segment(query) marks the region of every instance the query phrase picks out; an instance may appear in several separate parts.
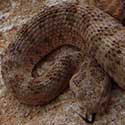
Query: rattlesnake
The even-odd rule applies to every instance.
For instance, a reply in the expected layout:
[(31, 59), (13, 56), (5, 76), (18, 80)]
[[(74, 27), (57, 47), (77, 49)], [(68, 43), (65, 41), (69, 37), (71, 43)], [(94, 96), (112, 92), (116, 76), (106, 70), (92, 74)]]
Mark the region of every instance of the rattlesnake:
[[(49, 6), (44, 6), (41, 11), (25, 24), (22, 27), (18, 32), (16, 36), (14, 41), (10, 44), (3, 54), (1, 68), (2, 66), (2, 73), (3, 79), (7, 87), (12, 90), (15, 96), (23, 103), (35, 105), (42, 104), (46, 104), (60, 94), (68, 84), (64, 84), (65, 80), (70, 81), (70, 87), (73, 92), (78, 100), (81, 109), (86, 110), (86, 115), (92, 115), (96, 113), (103, 112), (108, 103), (110, 97), (111, 81), (109, 75), (121, 88), (125, 89), (124, 80), (125, 82), (125, 61), (124, 50), (125, 30), (121, 23), (101, 10), (95, 7), (83, 6), (74, 3), (62, 2), (61, 4), (59, 3)], [(65, 54), (60, 54), (59, 58), (55, 62), (45, 74), (39, 77), (36, 77), (33, 72), (40, 60), (60, 47), (66, 45), (74, 46), (81, 51), (72, 51)], [(71, 79), (74, 72), (75, 74)], [(83, 101), (86, 102), (83, 105)], [(92, 103), (94, 105), (89, 105)], [(93, 121), (93, 119), (89, 121)]]

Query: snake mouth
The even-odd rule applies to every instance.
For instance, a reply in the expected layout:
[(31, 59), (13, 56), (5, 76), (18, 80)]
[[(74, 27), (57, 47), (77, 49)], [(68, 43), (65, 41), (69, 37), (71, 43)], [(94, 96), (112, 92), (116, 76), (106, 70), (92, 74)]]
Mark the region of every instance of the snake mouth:
[(81, 113), (76, 112), (86, 123), (90, 124), (94, 123), (96, 117), (96, 113), (92, 113), (91, 115), (87, 115), (87, 113), (85, 117), (80, 114)]

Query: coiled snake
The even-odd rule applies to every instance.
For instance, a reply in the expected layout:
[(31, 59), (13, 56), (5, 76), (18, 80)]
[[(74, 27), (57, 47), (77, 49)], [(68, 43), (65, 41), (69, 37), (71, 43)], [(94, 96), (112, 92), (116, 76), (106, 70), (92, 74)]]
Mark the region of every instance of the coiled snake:
[[(115, 19), (96, 7), (82, 6), (72, 3), (62, 2), (61, 4), (57, 4), (50, 6), (44, 6), (41, 11), (25, 24), (22, 27), (18, 32), (16, 36), (14, 41), (10, 44), (3, 54), (1, 68), (2, 66), (2, 73), (3, 79), (7, 87), (12, 90), (15, 96), (23, 103), (34, 105), (42, 104), (46, 104), (60, 94), (64, 90), (67, 85), (66, 81), (70, 81), (70, 88), (74, 93), (78, 101), (80, 108), (86, 112), (86, 116), (92, 115), (92, 119), (90, 121), (84, 118), (88, 122), (93, 122), (94, 120), (95, 113), (99, 113), (104, 111), (107, 106), (110, 97), (111, 87), (111, 82), (110, 78), (112, 78), (121, 88), (125, 89), (125, 30), (121, 23)], [(72, 51), (65, 54), (61, 53), (59, 57), (51, 67), (45, 74), (39, 77), (35, 77), (33, 73), (34, 69), (41, 59), (44, 59), (44, 57), (60, 47), (65, 45), (69, 46), (73, 46), (79, 50)]]

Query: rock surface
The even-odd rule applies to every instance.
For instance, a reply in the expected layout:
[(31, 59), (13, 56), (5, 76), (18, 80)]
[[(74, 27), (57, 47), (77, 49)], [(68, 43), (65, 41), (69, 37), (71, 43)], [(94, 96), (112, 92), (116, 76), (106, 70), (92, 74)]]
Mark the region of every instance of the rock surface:
[[(63, 93), (53, 101), (47, 105), (43, 106), (30, 106), (24, 105), (19, 103), (17, 99), (13, 97), (13, 96), (6, 88), (2, 80), (2, 77), (0, 73), (0, 125), (88, 125), (75, 113), (76, 109), (79, 113), (79, 109), (77, 104), (73, 96), (73, 94), (69, 88)], [(41, 7), (43, 3), (43, 0), (0, 0), (0, 55), (2, 52), (13, 39), (15, 34), (19, 27), (34, 15)], [(115, 86), (112, 91), (112, 96), (110, 104), (107, 113), (106, 113), (102, 116), (98, 116), (95, 121), (93, 125), (125, 125), (125, 92), (120, 89), (115, 85)], [(84, 0), (83, 3), (87, 1), (85, 0)], [(50, 65), (46, 63), (45, 65)], [(55, 1), (57, 0), (52, 0)]]

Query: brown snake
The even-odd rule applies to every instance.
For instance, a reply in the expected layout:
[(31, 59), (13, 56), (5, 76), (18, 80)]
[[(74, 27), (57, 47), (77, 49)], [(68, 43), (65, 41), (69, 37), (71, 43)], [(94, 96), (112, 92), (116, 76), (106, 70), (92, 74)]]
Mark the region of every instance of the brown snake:
[[(7, 87), (12, 90), (15, 96), (23, 103), (35, 105), (41, 104), (45, 104), (55, 98), (59, 93), (63, 91), (66, 86), (65, 81), (70, 81), (70, 87), (75, 94), (81, 108), (86, 111), (86, 115), (89, 115), (101, 112), (104, 110), (107, 105), (110, 95), (111, 84), (109, 76), (122, 88), (125, 89), (125, 30), (121, 23), (115, 19), (102, 11), (96, 7), (82, 6), (72, 3), (62, 2), (64, 3), (58, 4), (58, 3), (49, 7), (45, 6), (41, 9), (41, 11), (25, 24), (22, 27), (18, 32), (16, 36), (14, 41), (10, 44), (3, 55), (2, 60), (2, 73), (3, 79)], [(60, 47), (67, 45), (74, 46), (82, 52), (76, 52), (74, 57), (74, 52), (63, 54), (55, 62), (45, 74), (39, 77), (34, 77), (33, 71), (40, 60)], [(90, 104), (86, 103), (85, 104), (82, 102), (88, 101), (88, 97)], [(76, 73), (71, 79), (71, 77), (76, 71)], [(82, 59), (82, 61), (78, 61)]]
[[(112, 16), (119, 20), (125, 25), (125, 0), (92, 0), (95, 6), (108, 13)], [(81, 1), (83, 0), (79, 0)], [(91, 2), (90, 3), (91, 5)]]

